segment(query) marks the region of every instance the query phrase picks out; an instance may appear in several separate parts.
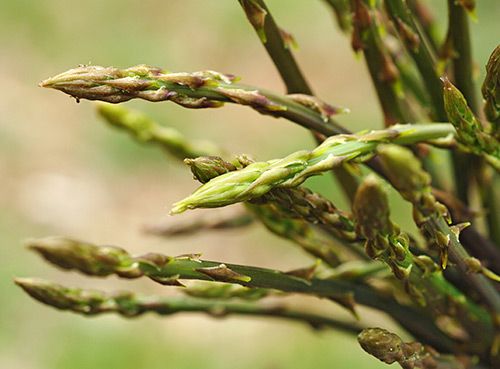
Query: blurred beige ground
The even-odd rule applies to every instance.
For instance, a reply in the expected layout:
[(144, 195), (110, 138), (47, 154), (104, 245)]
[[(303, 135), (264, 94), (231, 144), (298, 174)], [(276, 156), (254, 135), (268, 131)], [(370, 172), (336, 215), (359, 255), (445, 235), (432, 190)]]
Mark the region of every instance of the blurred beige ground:
[[(124, 1), (3, 0), (0, 4), (0, 257), (4, 264), (0, 271), (0, 367), (12, 369), (145, 368), (326, 368), (385, 368), (361, 351), (352, 337), (330, 332), (315, 332), (305, 325), (260, 319), (232, 318), (217, 320), (199, 315), (186, 315), (164, 318), (148, 315), (132, 321), (110, 316), (89, 319), (48, 308), (30, 299), (12, 284), (11, 277), (42, 277), (70, 285), (107, 289), (129, 289), (137, 292), (167, 294), (175, 292), (144, 281), (95, 280), (53, 269), (22, 246), (23, 238), (63, 235), (84, 239), (97, 244), (114, 244), (136, 253), (152, 251), (173, 255), (203, 251), (205, 259), (283, 269), (302, 267), (310, 261), (292, 245), (267, 234), (259, 225), (235, 231), (164, 240), (141, 234), (143, 224), (164, 219), (171, 204), (197, 188), (188, 170), (156, 149), (143, 147), (121, 132), (108, 128), (95, 116), (92, 102), (77, 103), (63, 94), (38, 88), (38, 81), (88, 61), (96, 65), (124, 67), (145, 63), (173, 71), (215, 70), (240, 75), (245, 83), (277, 91), (284, 91), (277, 74), (236, 1), (164, 0)], [(330, 13), (322, 1), (268, 0), (278, 22), (295, 36), (301, 49), (296, 55), (317, 94), (332, 104), (351, 108), (352, 114), (338, 119), (352, 130), (380, 127), (381, 117), (363, 63), (351, 54), (348, 38), (336, 28)], [(243, 107), (228, 105), (221, 109), (193, 111), (172, 104), (135, 101), (127, 105), (146, 112), (165, 125), (172, 125), (190, 137), (211, 139), (235, 154), (249, 153), (260, 159), (271, 159), (313, 145), (307, 131), (284, 120), (265, 117)], [(479, 23), (473, 26), (477, 58), (482, 66), (498, 41), (489, 36), (500, 7), (494, 0), (479, 3)], [(327, 302), (313, 299), (293, 299), (293, 303), (350, 318), (347, 313)], [(327, 179), (311, 179), (311, 185), (330, 195), (339, 206), (345, 205)], [(176, 222), (208, 211), (202, 210), (177, 216)], [(362, 317), (375, 323), (379, 317), (367, 311)]]

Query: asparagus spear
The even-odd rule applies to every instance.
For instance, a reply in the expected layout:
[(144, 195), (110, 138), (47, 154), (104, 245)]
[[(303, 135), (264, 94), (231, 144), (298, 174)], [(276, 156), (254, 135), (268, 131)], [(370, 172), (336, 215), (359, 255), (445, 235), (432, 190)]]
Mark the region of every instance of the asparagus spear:
[(72, 69), (41, 82), (39, 86), (57, 89), (78, 99), (98, 100), (114, 103), (118, 103), (137, 98), (155, 102), (162, 101), (171, 101), (187, 108), (212, 108), (221, 107), (224, 103), (229, 102), (249, 106), (260, 113), (288, 119), (312, 130), (327, 136), (346, 132), (332, 124), (325, 124), (330, 116), (347, 110), (333, 107), (315, 98), (305, 95), (285, 96), (272, 92), (237, 83), (238, 78), (228, 74), (224, 74), (212, 71), (203, 71), (191, 73), (170, 73), (155, 67), (144, 65), (137, 66), (122, 70), (112, 67), (106, 68), (98, 66), (84, 66)]
[(295, 187), (301, 184), (308, 177), (322, 173), (352, 160), (359, 162), (368, 160), (372, 156), (378, 144), (390, 142), (405, 144), (443, 137), (453, 134), (454, 130), (450, 125), (442, 124), (428, 124), (426, 125), (397, 125), (385, 130), (375, 131), (358, 135), (339, 135), (330, 137), (312, 151), (300, 151), (292, 154), (282, 159), (253, 163), (238, 171), (224, 174), (213, 179), (206, 183), (187, 198), (175, 204), (171, 210), (172, 214), (182, 213), (186, 210), (203, 207), (218, 207), (252, 199), (263, 195), (275, 187)]
[(167, 297), (137, 295), (130, 292), (121, 292), (107, 293), (97, 290), (88, 290), (67, 287), (44, 280), (27, 278), (16, 278), (15, 283), (26, 291), (30, 296), (43, 303), (61, 310), (69, 310), (84, 315), (96, 315), (106, 313), (116, 313), (128, 318), (136, 317), (145, 313), (152, 312), (165, 316), (181, 313), (193, 313), (202, 312), (218, 319), (232, 315), (241, 315), (265, 317), (274, 317), (305, 322), (315, 329), (328, 328), (340, 329), (352, 333), (358, 333), (361, 329), (358, 325), (315, 314), (292, 310), (283, 305), (263, 306), (246, 302), (233, 302), (198, 299), (175, 298)]

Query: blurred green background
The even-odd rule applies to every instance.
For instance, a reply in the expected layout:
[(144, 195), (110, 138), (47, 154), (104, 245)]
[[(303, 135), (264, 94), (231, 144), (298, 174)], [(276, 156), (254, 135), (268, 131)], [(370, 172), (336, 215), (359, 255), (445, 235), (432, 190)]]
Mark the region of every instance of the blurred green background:
[[(56, 311), (33, 301), (12, 284), (11, 278), (36, 276), (87, 288), (124, 289), (147, 293), (169, 294), (174, 292), (144, 281), (96, 280), (53, 269), (23, 247), (24, 238), (62, 234), (100, 244), (114, 244), (136, 253), (152, 251), (173, 255), (203, 251), (205, 259), (247, 264), (287, 270), (307, 265), (310, 261), (292, 245), (268, 235), (260, 225), (222, 234), (210, 233), (183, 239), (164, 240), (141, 234), (142, 225), (165, 219), (168, 207), (197, 187), (188, 170), (159, 151), (133, 142), (127, 135), (108, 128), (95, 116), (93, 103), (84, 100), (79, 105), (65, 95), (36, 87), (40, 80), (85, 63), (123, 68), (144, 63), (177, 72), (209, 69), (240, 75), (245, 83), (283, 92), (282, 83), (236, 1), (166, 0), (119, 1), (27, 0), (4, 0), (0, 2), (0, 260), (0, 368), (18, 369), (163, 368), (378, 368), (386, 367), (361, 351), (353, 337), (333, 332), (316, 332), (298, 323), (250, 318), (213, 319), (200, 315), (182, 315), (166, 318), (149, 315), (129, 321), (115, 316), (88, 318)], [(301, 49), (295, 55), (317, 94), (328, 102), (350, 108), (352, 112), (338, 121), (353, 130), (381, 127), (382, 118), (363, 63), (351, 53), (349, 40), (336, 27), (329, 11), (322, 1), (268, 0), (268, 4), (281, 26), (294, 34)], [(233, 153), (249, 153), (260, 159), (279, 157), (298, 149), (314, 147), (307, 131), (286, 121), (262, 116), (239, 105), (203, 111), (187, 110), (173, 104), (135, 101), (126, 104), (149, 114), (163, 124), (173, 126), (192, 138), (210, 138)], [(489, 52), (498, 44), (500, 4), (494, 0), (482, 0), (478, 10), (479, 22), (471, 25), (480, 82)], [(352, 319), (347, 313), (327, 302), (315, 299), (293, 298), (289, 303)], [(308, 180), (309, 185), (329, 195), (340, 208), (346, 205), (328, 177)], [(379, 326), (382, 316), (362, 309), (363, 321)], [(433, 1), (439, 18), (446, 24), (445, 1)], [(170, 219), (178, 222), (207, 212), (202, 209)], [(395, 213), (407, 227), (411, 227), (408, 217), (403, 215), (408, 208), (404, 206)]]

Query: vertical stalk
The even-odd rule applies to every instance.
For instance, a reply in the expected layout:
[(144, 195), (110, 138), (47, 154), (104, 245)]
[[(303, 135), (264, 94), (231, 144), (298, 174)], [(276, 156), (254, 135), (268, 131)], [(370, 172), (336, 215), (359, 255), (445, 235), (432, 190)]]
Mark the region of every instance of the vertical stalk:
[(362, 51), (373, 83), (384, 114), (385, 124), (387, 126), (397, 123), (403, 123), (412, 121), (409, 111), (404, 105), (404, 101), (397, 92), (396, 85), (400, 79), (400, 74), (389, 53), (385, 48), (379, 29), (372, 5), (367, 0), (351, 0), (351, 5), (353, 13), (353, 36), (352, 40), (354, 51)]
[[(475, 115), (480, 115), (480, 109), (473, 76), (472, 50), (470, 41), (469, 20), (469, 16), (464, 7), (452, 0), (448, 0), (449, 16), (449, 36), (452, 47), (457, 56), (452, 60), (453, 78), (456, 86), (462, 93), (467, 101), (469, 107)], [(473, 178), (480, 181), (485, 175), (478, 172), (485, 169), (481, 163), (481, 159), (454, 152), (454, 158), (455, 180), (458, 185), (457, 190), (458, 195), (466, 204), (468, 202), (469, 181)], [(497, 244), (500, 242), (498, 212), (497, 202), (494, 200), (495, 187), (493, 187), (495, 181), (491, 180), (484, 183), (485, 187), (481, 194), (482, 206), (489, 210), (485, 216), (489, 234)], [(473, 168), (479, 168), (477, 171)]]
[[(464, 8), (453, 0), (448, 0), (449, 22), (448, 38), (450, 39), (452, 49), (457, 56), (452, 59), (453, 79), (454, 83), (464, 96), (472, 110), (475, 114), (479, 111), (472, 77), (472, 62), (468, 20), (468, 16)], [(469, 182), (472, 177), (472, 168), (475, 162), (468, 156), (461, 153), (453, 152), (453, 161), (455, 176), (455, 182), (457, 185), (457, 195), (464, 203), (469, 204)]]
[(446, 121), (447, 117), (444, 108), (443, 91), (441, 82), (437, 74), (436, 69), (435, 57), (432, 52), (427, 46), (415, 23), (410, 15), (410, 10), (404, 0), (386, 0), (385, 2), (387, 11), (403, 41), (407, 51), (412, 57), (426, 87), (430, 100), (433, 118), (437, 121)]

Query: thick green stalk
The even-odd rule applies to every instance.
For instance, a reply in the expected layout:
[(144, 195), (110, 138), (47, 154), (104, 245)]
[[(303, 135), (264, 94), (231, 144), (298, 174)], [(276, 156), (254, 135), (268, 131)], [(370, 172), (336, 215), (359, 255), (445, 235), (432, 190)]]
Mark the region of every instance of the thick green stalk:
[(297, 187), (310, 176), (322, 173), (351, 160), (360, 161), (366, 161), (373, 155), (377, 146), (382, 143), (410, 144), (447, 136), (455, 132), (450, 124), (427, 124), (425, 125), (396, 125), (386, 130), (376, 131), (360, 135), (340, 135), (330, 137), (314, 150), (296, 152), (282, 159), (254, 163), (238, 171), (224, 174), (213, 179), (201, 187), (187, 198), (175, 204), (171, 210), (173, 214), (180, 213), (188, 209), (203, 207), (219, 207), (252, 199), (263, 195), (276, 187)]
[(113, 67), (107, 68), (96, 66), (85, 66), (73, 69), (41, 82), (39, 86), (57, 89), (78, 99), (98, 100), (114, 103), (118, 103), (137, 98), (155, 102), (162, 101), (172, 101), (187, 108), (209, 108), (220, 107), (226, 102), (249, 106), (260, 113), (288, 119), (309, 129), (327, 136), (343, 133), (343, 129), (325, 124), (329, 116), (344, 111), (326, 104), (318, 99), (305, 95), (293, 96), (289, 97), (265, 90), (237, 83), (234, 76), (208, 71), (189, 73), (170, 73), (157, 68), (144, 65), (139, 65), (134, 67), (122, 70)]
[(254, 303), (242, 302), (230, 302), (211, 299), (189, 298), (180, 298), (153, 296), (145, 296), (134, 294), (130, 292), (121, 292), (107, 293), (97, 290), (86, 290), (78, 288), (70, 288), (40, 279), (19, 279), (14, 279), (15, 283), (25, 290), (30, 296), (43, 303), (61, 310), (70, 310), (77, 313), (88, 316), (106, 313), (116, 313), (128, 318), (134, 317), (151, 312), (164, 316), (168, 316), (179, 313), (205, 313), (216, 318), (223, 318), (234, 315), (280, 318), (307, 323), (315, 329), (333, 328), (356, 334), (362, 329), (358, 325), (315, 314), (292, 310), (283, 305), (263, 306)]
[[(134, 257), (121, 248), (110, 246), (97, 246), (83, 242), (65, 238), (48, 238), (28, 241), (30, 248), (42, 255), (46, 260), (64, 269), (70, 270), (74, 269), (91, 276), (106, 276), (114, 274), (124, 278), (137, 278), (146, 276), (162, 284), (171, 285), (179, 285), (178, 279), (190, 279), (214, 281), (239, 284), (248, 287), (270, 288), (285, 292), (300, 293), (353, 303), (354, 302), (373, 307), (388, 313), (418, 339), (427, 342), (443, 352), (452, 352), (456, 346), (451, 339), (435, 326), (434, 322), (422, 314), (420, 310), (400, 304), (396, 301), (380, 294), (370, 287), (348, 281), (334, 280), (326, 280), (315, 278), (305, 279), (275, 270), (200, 260), (198, 255), (182, 255), (175, 258), (151, 253)], [(418, 321), (413, 318), (417, 315), (421, 317)]]
[(469, 22), (469, 16), (464, 6), (454, 0), (448, 0), (449, 22), (449, 36), (451, 40), (451, 45), (456, 56), (452, 59), (453, 71), (453, 80), (458, 89), (462, 91), (472, 110), (476, 114), (480, 112), (473, 75), (474, 73), (474, 67), (472, 57), (472, 52), (470, 39)]

